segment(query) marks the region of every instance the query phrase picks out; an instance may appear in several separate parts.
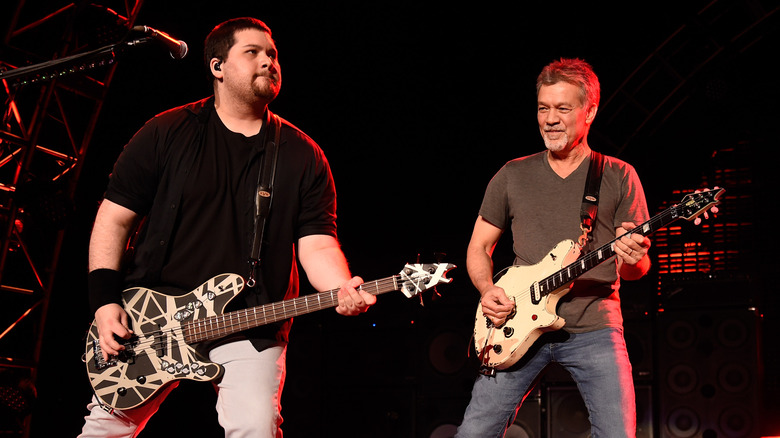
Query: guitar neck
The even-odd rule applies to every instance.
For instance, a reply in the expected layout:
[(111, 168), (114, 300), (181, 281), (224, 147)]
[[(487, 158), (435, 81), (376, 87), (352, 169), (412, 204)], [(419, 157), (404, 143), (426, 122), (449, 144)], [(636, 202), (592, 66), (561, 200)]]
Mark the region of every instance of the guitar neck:
[[(607, 260), (616, 254), (615, 249), (615, 244), (622, 236), (620, 236), (609, 243), (601, 247), (586, 254), (562, 269), (538, 282), (539, 292), (540, 296), (544, 296), (553, 292), (570, 283), (584, 274)], [(681, 206), (676, 205), (667, 209), (635, 228), (629, 231), (625, 234), (640, 234), (644, 236), (648, 236), (652, 234), (671, 223), (681, 218)]]
[[(338, 305), (338, 288), (319, 293), (307, 295), (291, 299), (208, 317), (182, 324), (182, 330), (186, 342), (191, 344), (208, 340), (221, 338), (245, 330), (276, 322)], [(401, 288), (401, 275), (395, 275), (390, 277), (361, 284), (357, 289), (376, 295), (397, 290)]]

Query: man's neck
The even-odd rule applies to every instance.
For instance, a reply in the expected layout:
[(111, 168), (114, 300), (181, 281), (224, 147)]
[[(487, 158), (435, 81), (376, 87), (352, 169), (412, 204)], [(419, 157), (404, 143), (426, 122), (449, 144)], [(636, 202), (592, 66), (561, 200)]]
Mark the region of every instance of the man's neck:
[(577, 169), (584, 159), (590, 155), (591, 150), (586, 141), (584, 141), (568, 149), (556, 152), (550, 151), (549, 150), (547, 155), (550, 166), (561, 178), (566, 178)]
[(248, 105), (235, 102), (230, 103), (216, 96), (215, 101), (215, 109), (223, 124), (231, 131), (242, 134), (248, 137), (258, 134), (262, 127), (267, 106), (266, 104)]

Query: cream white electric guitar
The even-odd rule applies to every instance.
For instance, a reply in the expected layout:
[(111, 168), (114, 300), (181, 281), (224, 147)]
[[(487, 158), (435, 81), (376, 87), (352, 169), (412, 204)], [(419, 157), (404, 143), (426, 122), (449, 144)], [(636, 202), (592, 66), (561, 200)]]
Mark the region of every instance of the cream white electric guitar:
[[(591, 269), (615, 256), (614, 245), (617, 239), (580, 257), (580, 248), (573, 240), (564, 240), (551, 249), (542, 261), (532, 266), (509, 266), (495, 276), (495, 284), (504, 289), (510, 299), (514, 300), (516, 304), (514, 311), (501, 326), (496, 326), (483, 314), (481, 304), (477, 308), (474, 335), (476, 351), (483, 367), (489, 371), (506, 369), (514, 364), (522, 357), (541, 334), (563, 328), (565, 320), (556, 314), (556, 306), (561, 297), (568, 293), (573, 281)], [(679, 219), (693, 220), (718, 203), (725, 189), (717, 188), (686, 195), (680, 203), (669, 208), (627, 233), (647, 236)]]
[[(183, 296), (170, 296), (148, 289), (138, 287), (125, 290), (122, 297), (124, 308), (128, 315), (133, 337), (124, 343), (125, 351), (104, 361), (95, 322), (87, 333), (86, 351), (83, 356), (90, 382), (95, 394), (106, 410), (134, 408), (142, 404), (166, 384), (175, 380), (186, 379), (198, 381), (211, 381), (221, 376), (223, 370), (220, 365), (209, 361), (197, 352), (193, 345), (203, 341), (220, 338), (248, 329), (338, 305), (338, 289), (232, 312), (224, 313), (225, 306), (244, 288), (244, 278), (235, 274), (223, 274), (212, 278), (196, 289)], [(412, 297), (439, 284), (452, 282), (445, 274), (456, 266), (438, 262), (436, 264), (407, 264), (399, 274), (359, 285), (358, 289), (376, 295), (400, 289), (407, 297)]]

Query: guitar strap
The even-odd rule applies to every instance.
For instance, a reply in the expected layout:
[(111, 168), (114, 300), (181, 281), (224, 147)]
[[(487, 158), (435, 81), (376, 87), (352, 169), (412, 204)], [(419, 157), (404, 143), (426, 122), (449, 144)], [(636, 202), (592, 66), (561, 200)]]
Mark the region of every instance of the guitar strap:
[[(254, 227), (251, 253), (248, 262), (250, 266), (250, 273), (247, 282), (247, 287), (255, 287), (257, 268), (260, 264), (262, 241), (266, 220), (270, 211), (273, 194), (273, 187), (278, 157), (278, 150), (280, 143), (281, 119), (267, 110), (266, 122), (267, 130), (266, 138), (271, 138), (266, 144), (255, 197)], [(273, 131), (273, 138), (268, 134)]]
[(580, 247), (584, 247), (593, 237), (589, 235), (592, 231), (598, 208), (600, 189), (604, 166), (604, 154), (591, 150), (590, 162), (580, 214), (582, 222), (580, 226), (583, 233), (579, 239)]

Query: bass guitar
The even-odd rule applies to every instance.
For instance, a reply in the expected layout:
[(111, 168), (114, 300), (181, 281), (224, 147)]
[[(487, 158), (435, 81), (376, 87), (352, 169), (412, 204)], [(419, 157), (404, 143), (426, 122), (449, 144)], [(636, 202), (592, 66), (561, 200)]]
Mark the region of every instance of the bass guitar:
[[(203, 341), (221, 338), (241, 331), (338, 305), (338, 289), (226, 313), (224, 308), (245, 286), (244, 278), (236, 274), (221, 274), (210, 279), (194, 290), (183, 296), (169, 296), (150, 289), (136, 287), (125, 290), (121, 297), (134, 335), (124, 343), (125, 351), (104, 361), (95, 322), (91, 326), (87, 334), (86, 349), (82, 359), (85, 363), (90, 383), (96, 396), (106, 410), (134, 408), (141, 405), (168, 383), (178, 380), (210, 381), (222, 376), (223, 366), (211, 362), (196, 351), (193, 345)], [(376, 295), (399, 290), (410, 298), (441, 283), (452, 282), (445, 274), (456, 266), (437, 262), (437, 264), (407, 264), (399, 274), (359, 285), (358, 289)]]
[[(541, 334), (562, 328), (566, 321), (556, 314), (556, 306), (561, 297), (568, 293), (574, 280), (615, 255), (614, 246), (619, 237), (609, 243), (580, 257), (580, 246), (571, 240), (560, 241), (538, 264), (527, 266), (509, 266), (493, 277), (496, 285), (504, 289), (508, 297), (515, 302), (515, 310), (499, 327), (483, 315), (481, 303), (476, 312), (474, 335), (475, 348), (485, 372), (489, 374), (496, 370), (505, 369), (513, 365), (522, 357)], [(681, 202), (665, 210), (644, 223), (626, 233), (647, 236), (681, 218), (691, 221), (718, 203), (725, 189), (720, 188), (687, 194)]]

